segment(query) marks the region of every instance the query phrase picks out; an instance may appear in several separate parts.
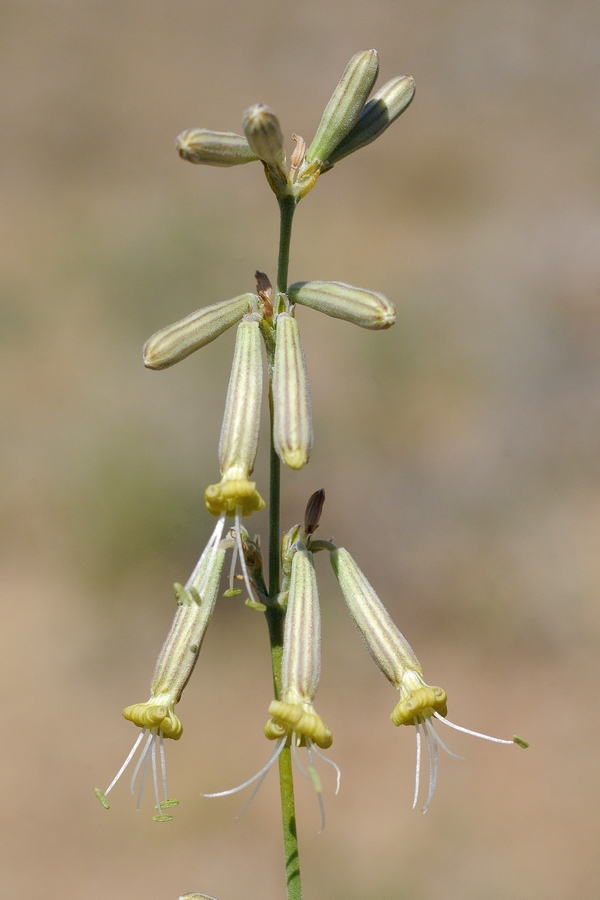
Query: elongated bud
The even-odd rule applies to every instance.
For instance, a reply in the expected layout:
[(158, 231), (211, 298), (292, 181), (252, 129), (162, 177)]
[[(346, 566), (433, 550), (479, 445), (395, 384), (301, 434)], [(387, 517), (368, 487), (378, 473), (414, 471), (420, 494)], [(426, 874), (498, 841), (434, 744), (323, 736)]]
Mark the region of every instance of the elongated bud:
[(270, 739), (276, 739), (293, 732), (301, 739), (313, 741), (320, 747), (325, 749), (333, 743), (331, 733), (314, 709), (313, 702), (319, 685), (321, 666), (321, 626), (317, 584), (312, 554), (302, 545), (293, 555), (288, 603), (285, 622), (281, 676), (281, 700), (274, 700), (268, 709), (272, 717), (265, 727), (265, 734)]
[(422, 673), (420, 665), (412, 649), (391, 618), (388, 612), (372, 587), (347, 550), (340, 548), (330, 553), (330, 560), (351, 616), (369, 652), (384, 675), (395, 685), (400, 684), (406, 667)]
[(219, 484), (209, 486), (205, 492), (206, 507), (214, 515), (219, 515), (223, 512), (233, 516), (239, 508), (243, 517), (263, 508), (264, 502), (256, 490), (255, 483), (247, 480), (253, 469), (257, 450), (260, 422), (260, 408), (262, 393), (262, 357), (259, 324), (255, 319), (240, 322), (238, 328), (219, 447), (220, 470), (223, 477)]
[(197, 128), (192, 128), (181, 133), (176, 140), (176, 147), (179, 154), (183, 159), (196, 164), (203, 164), (221, 167), (229, 167), (258, 160), (258, 156), (250, 147), (245, 137), (229, 132), (220, 132)]
[(397, 76), (388, 82), (367, 102), (353, 127), (343, 140), (337, 145), (329, 157), (328, 163), (332, 165), (378, 138), (400, 114), (406, 110), (414, 97), (415, 87), (413, 78), (409, 76)]
[(241, 319), (258, 299), (255, 294), (247, 293), (237, 297), (200, 309), (181, 320), (157, 331), (145, 344), (143, 350), (143, 360), (146, 367), (155, 370), (164, 369), (180, 361), (198, 349), (209, 343)]
[(159, 728), (164, 737), (178, 740), (181, 736), (183, 728), (178, 717), (174, 712), (174, 706), (178, 703), (195, 665), (218, 596), (219, 582), (226, 550), (217, 547), (214, 552), (208, 553), (189, 587), (176, 586), (178, 603), (178, 609), (167, 637), (159, 655), (151, 685), (151, 698), (148, 702), (135, 704), (123, 710), (123, 716), (143, 728)]
[(282, 312), (277, 318), (276, 341), (273, 381), (274, 425), (274, 446), (282, 461), (291, 469), (299, 469), (308, 461), (313, 439), (310, 389), (297, 320)]
[(245, 135), (250, 148), (261, 160), (270, 165), (285, 167), (286, 157), (282, 132), (279, 121), (273, 110), (264, 104), (255, 104), (245, 111), (242, 122)]
[(394, 324), (396, 316), (395, 306), (382, 294), (356, 287), (340, 282), (311, 281), (294, 283), (289, 288), (288, 295), (291, 302), (307, 306), (333, 317), (342, 319), (365, 328), (375, 330), (387, 329)]
[(355, 55), (348, 64), (324, 111), (318, 130), (306, 154), (306, 162), (317, 160), (324, 162), (328, 160), (332, 152), (348, 133), (356, 122), (378, 75), (378, 57), (375, 50), (366, 50)]

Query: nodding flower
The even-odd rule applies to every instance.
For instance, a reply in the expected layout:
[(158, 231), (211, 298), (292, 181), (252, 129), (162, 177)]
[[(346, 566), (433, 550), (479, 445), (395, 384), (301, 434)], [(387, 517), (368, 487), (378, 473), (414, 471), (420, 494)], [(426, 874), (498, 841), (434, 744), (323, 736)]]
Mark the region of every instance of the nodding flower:
[(220, 483), (209, 486), (205, 492), (205, 500), (208, 511), (217, 517), (223, 514), (236, 518), (236, 528), (239, 532), (239, 519), (264, 508), (264, 501), (249, 478), (252, 473), (257, 452), (260, 422), (260, 408), (262, 393), (262, 355), (259, 323), (262, 317), (260, 313), (249, 313), (238, 326), (233, 360), (219, 445), (219, 461), (222, 478)]
[[(268, 773), (286, 746), (290, 747), (295, 762), (301, 774), (312, 782), (318, 797), (323, 829), (325, 820), (321, 783), (314, 764), (315, 755), (332, 766), (337, 774), (336, 794), (339, 789), (340, 771), (337, 765), (322, 754), (319, 749), (328, 749), (332, 743), (332, 734), (314, 708), (313, 704), (320, 678), (320, 653), (321, 635), (318, 593), (312, 555), (303, 542), (299, 541), (290, 550), (293, 555), (289, 580), (289, 592), (284, 629), (280, 698), (273, 700), (269, 707), (270, 718), (264, 729), (267, 738), (276, 742), (274, 750), (267, 764), (250, 779), (233, 789), (202, 795), (206, 797), (220, 797), (235, 793), (256, 782), (256, 787), (242, 811), (249, 805)], [(298, 758), (298, 748), (306, 748), (308, 760), (308, 771), (304, 769)]]
[(96, 795), (105, 808), (109, 808), (107, 797), (135, 756), (138, 748), (142, 746), (130, 783), (130, 790), (133, 795), (138, 774), (141, 772), (136, 808), (139, 809), (150, 762), (152, 766), (154, 793), (158, 815), (154, 816), (154, 821), (169, 821), (173, 816), (163, 813), (164, 809), (177, 805), (178, 801), (168, 798), (164, 738), (179, 740), (183, 731), (182, 723), (174, 710), (193, 671), (216, 601), (226, 548), (220, 545), (225, 519), (224, 514), (220, 519), (197, 565), (185, 586), (174, 585), (178, 606), (171, 628), (159, 655), (151, 685), (151, 695), (149, 701), (131, 705), (123, 710), (123, 716), (142, 729), (127, 758), (106, 790), (95, 789)]
[(435, 729), (433, 719), (459, 731), (501, 744), (515, 744), (527, 748), (527, 743), (517, 736), (510, 740), (497, 738), (456, 725), (447, 719), (447, 696), (442, 688), (428, 685), (423, 679), (423, 671), (411, 647), (396, 626), (374, 590), (347, 550), (340, 548), (331, 552), (330, 559), (351, 616), (369, 652), (380, 670), (399, 691), (400, 699), (390, 717), (395, 726), (414, 725), (416, 730), (417, 750), (413, 809), (417, 806), (420, 784), (422, 737), (426, 745), (429, 764), (429, 789), (422, 811), (426, 812), (430, 805), (438, 779), (438, 756), (440, 747), (450, 755), (459, 758), (447, 748)]

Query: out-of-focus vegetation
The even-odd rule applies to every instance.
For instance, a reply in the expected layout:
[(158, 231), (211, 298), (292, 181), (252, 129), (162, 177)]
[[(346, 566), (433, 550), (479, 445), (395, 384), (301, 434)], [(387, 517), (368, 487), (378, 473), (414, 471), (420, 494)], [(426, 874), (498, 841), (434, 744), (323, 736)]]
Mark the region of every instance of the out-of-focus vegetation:
[[(321, 560), (325, 652), (319, 710), (334, 732), (333, 756), (345, 772), (339, 798), (326, 795), (328, 827), (318, 839), (314, 795), (300, 783), (299, 822), (306, 897), (393, 900), (592, 897), (598, 893), (598, 728), (588, 703), (598, 679), (600, 556), (600, 229), (598, 116), (600, 8), (588, 0), (509, 0), (503, 3), (443, 2), (257, 3), (9, 0), (2, 3), (0, 321), (2, 430), (1, 571), (4, 600), (2, 682), (5, 686), (3, 896), (172, 898), (193, 889), (245, 900), (281, 897), (283, 888), (275, 778), (269, 780), (240, 823), (233, 819), (243, 800), (203, 801), (198, 792), (230, 787), (258, 770), (270, 750), (261, 734), (270, 698), (267, 643), (261, 618), (230, 599), (221, 603), (181, 709), (186, 734), (168, 753), (173, 792), (182, 800), (173, 824), (158, 827), (121, 789), (105, 814), (91, 792), (109, 781), (135, 736), (119, 709), (146, 696), (154, 661), (174, 610), (170, 584), (186, 578), (213, 524), (203, 509), (203, 488), (217, 477), (217, 444), (233, 344), (229, 333), (170, 371), (150, 373), (141, 366), (141, 345), (153, 331), (198, 307), (253, 289), (255, 268), (276, 275), (277, 208), (258, 164), (227, 171), (190, 166), (176, 156), (173, 138), (190, 125), (239, 131), (242, 111), (260, 100), (276, 109), (285, 132), (311, 139), (332, 88), (351, 54), (371, 45), (381, 53), (381, 83), (396, 74), (413, 74), (418, 90), (410, 110), (376, 143), (340, 163), (301, 204), (296, 217), (290, 279), (338, 279), (385, 292), (398, 305), (398, 325), (383, 334), (367, 333), (303, 309), (298, 311), (312, 384), (316, 438), (310, 466), (284, 477), (284, 525), (297, 521), (312, 490), (327, 489), (322, 532), (351, 549), (419, 654), (429, 681), (446, 687), (452, 720), (505, 737), (519, 731), (532, 742), (527, 755), (458, 738), (449, 742), (467, 761), (442, 760), (439, 790), (427, 818), (411, 812), (414, 735), (387, 722), (396, 697), (378, 676), (347, 619), (325, 560)], [(266, 491), (265, 459), (256, 472)]]

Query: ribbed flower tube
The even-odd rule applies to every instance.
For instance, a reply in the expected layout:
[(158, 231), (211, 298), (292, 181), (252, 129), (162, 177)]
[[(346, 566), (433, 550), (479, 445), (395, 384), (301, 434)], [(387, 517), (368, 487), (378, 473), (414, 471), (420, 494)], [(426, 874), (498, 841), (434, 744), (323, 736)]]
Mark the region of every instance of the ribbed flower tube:
[(298, 743), (312, 741), (325, 750), (333, 743), (331, 733), (314, 709), (313, 702), (319, 685), (321, 669), (321, 626), (318, 593), (312, 553), (302, 547), (294, 553), (291, 570), (289, 594), (285, 620), (281, 674), (281, 699), (272, 702), (268, 710), (272, 717), (265, 727), (265, 735), (271, 739), (278, 739), (287, 734), (295, 734)]
[(245, 137), (231, 132), (218, 132), (200, 128), (193, 128), (185, 131), (179, 135), (176, 141), (176, 147), (180, 156), (187, 161), (197, 164), (202, 164), (220, 167), (230, 167), (258, 160), (258, 157), (250, 147)]
[(123, 710), (124, 717), (143, 728), (158, 728), (164, 736), (178, 740), (183, 730), (180, 720), (174, 713), (174, 707), (178, 702), (195, 666), (206, 631), (214, 610), (225, 553), (224, 549), (217, 547), (213, 552), (207, 553), (192, 582), (185, 588), (178, 587), (178, 608), (168, 635), (159, 654), (151, 685), (151, 697), (149, 701), (132, 705)]
[(281, 313), (277, 318), (275, 355), (273, 379), (274, 429), (273, 441), (276, 451), (284, 464), (293, 469), (299, 469), (308, 462), (313, 440), (311, 398), (305, 359), (297, 321), (286, 313)]
[(329, 165), (334, 165), (345, 157), (367, 145), (379, 137), (408, 107), (412, 101), (415, 91), (415, 84), (413, 78), (409, 76), (397, 76), (388, 82), (366, 103), (355, 124), (342, 141), (338, 144), (330, 155), (328, 161)]
[(365, 576), (347, 550), (340, 548), (330, 553), (330, 560), (350, 614), (370, 654), (384, 675), (396, 686), (400, 684), (406, 668), (412, 669), (422, 674), (422, 669), (412, 649), (393, 621), (388, 612)]
[(251, 293), (246, 293), (237, 297), (202, 308), (192, 313), (183, 319), (161, 329), (149, 338), (143, 349), (143, 360), (146, 367), (155, 370), (166, 369), (212, 341), (242, 318), (258, 300), (257, 296)]
[(225, 511), (230, 517), (239, 512), (243, 517), (263, 508), (264, 502), (256, 490), (255, 483), (248, 480), (253, 470), (258, 446), (263, 375), (261, 341), (259, 323), (255, 318), (249, 317), (238, 325), (233, 361), (219, 446), (219, 460), (222, 479), (219, 484), (211, 485), (205, 491), (206, 506), (213, 515), (219, 515)]
[(274, 111), (264, 104), (256, 104), (245, 111), (242, 122), (246, 138), (253, 152), (257, 154), (259, 158), (269, 165), (284, 167), (286, 162), (286, 156), (280, 123)]
[(358, 53), (350, 60), (324, 111), (317, 132), (306, 153), (306, 161), (310, 163), (315, 160), (325, 162), (335, 148), (352, 128), (360, 114), (378, 75), (378, 56), (376, 50), (366, 50)]
[(360, 288), (342, 282), (310, 281), (293, 283), (288, 290), (288, 296), (291, 302), (310, 307), (332, 317), (345, 320), (361, 327), (373, 330), (382, 330), (390, 327), (395, 323), (396, 313), (394, 305), (381, 293)]

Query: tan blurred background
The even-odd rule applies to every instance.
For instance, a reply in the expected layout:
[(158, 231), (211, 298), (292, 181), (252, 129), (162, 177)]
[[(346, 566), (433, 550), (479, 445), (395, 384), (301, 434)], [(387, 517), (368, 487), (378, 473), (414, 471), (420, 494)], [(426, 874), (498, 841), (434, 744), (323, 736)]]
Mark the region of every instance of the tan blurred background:
[[(598, 721), (600, 542), (600, 229), (599, 176), (600, 6), (593, 0), (230, 2), (211, 0), (6, 0), (0, 3), (2, 490), (2, 821), (0, 895), (8, 900), (177, 898), (184, 890), (205, 890), (223, 900), (277, 900), (284, 896), (276, 776), (272, 772), (250, 809), (236, 821), (244, 797), (205, 801), (198, 793), (230, 787), (260, 769), (272, 747), (261, 736), (270, 694), (266, 630), (260, 616), (232, 600), (221, 602), (181, 708), (185, 737), (167, 748), (171, 790), (182, 802), (169, 826), (152, 823), (150, 793), (138, 815), (124, 782), (114, 790), (110, 813), (100, 809), (91, 789), (107, 785), (131, 746), (136, 730), (119, 715), (123, 705), (146, 699), (154, 661), (174, 612), (171, 582), (185, 580), (213, 524), (203, 509), (203, 489), (217, 474), (216, 448), (233, 343), (230, 333), (172, 370), (155, 374), (142, 369), (140, 348), (151, 332), (198, 307), (252, 289), (256, 267), (276, 276), (277, 207), (257, 164), (228, 170), (193, 167), (176, 157), (173, 138), (190, 125), (239, 131), (242, 110), (259, 100), (276, 108), (285, 133), (312, 137), (325, 102), (350, 55), (369, 46), (380, 50), (380, 84), (397, 73), (414, 75), (416, 102), (385, 136), (329, 173), (297, 210), (290, 279), (337, 279), (383, 291), (399, 306), (397, 327), (379, 335), (299, 310), (314, 399), (316, 441), (310, 466), (285, 478), (284, 524), (298, 522), (309, 493), (323, 485), (328, 493), (322, 531), (353, 551), (415, 648), (429, 681), (446, 687), (453, 721), (502, 736), (520, 733), (532, 742), (527, 754), (444, 731), (443, 737), (466, 761), (441, 758), (438, 790), (427, 817), (411, 810), (415, 733), (388, 722), (397, 695), (375, 669), (344, 611), (326, 559), (319, 559), (324, 625), (323, 674), (317, 707), (336, 735), (330, 755), (343, 767), (342, 792), (334, 799), (331, 772), (323, 771), (328, 824), (319, 836), (316, 797), (301, 778), (297, 789), (305, 896), (314, 900), (389, 900), (590, 898), (600, 896)], [(264, 439), (257, 478), (266, 490)]]

